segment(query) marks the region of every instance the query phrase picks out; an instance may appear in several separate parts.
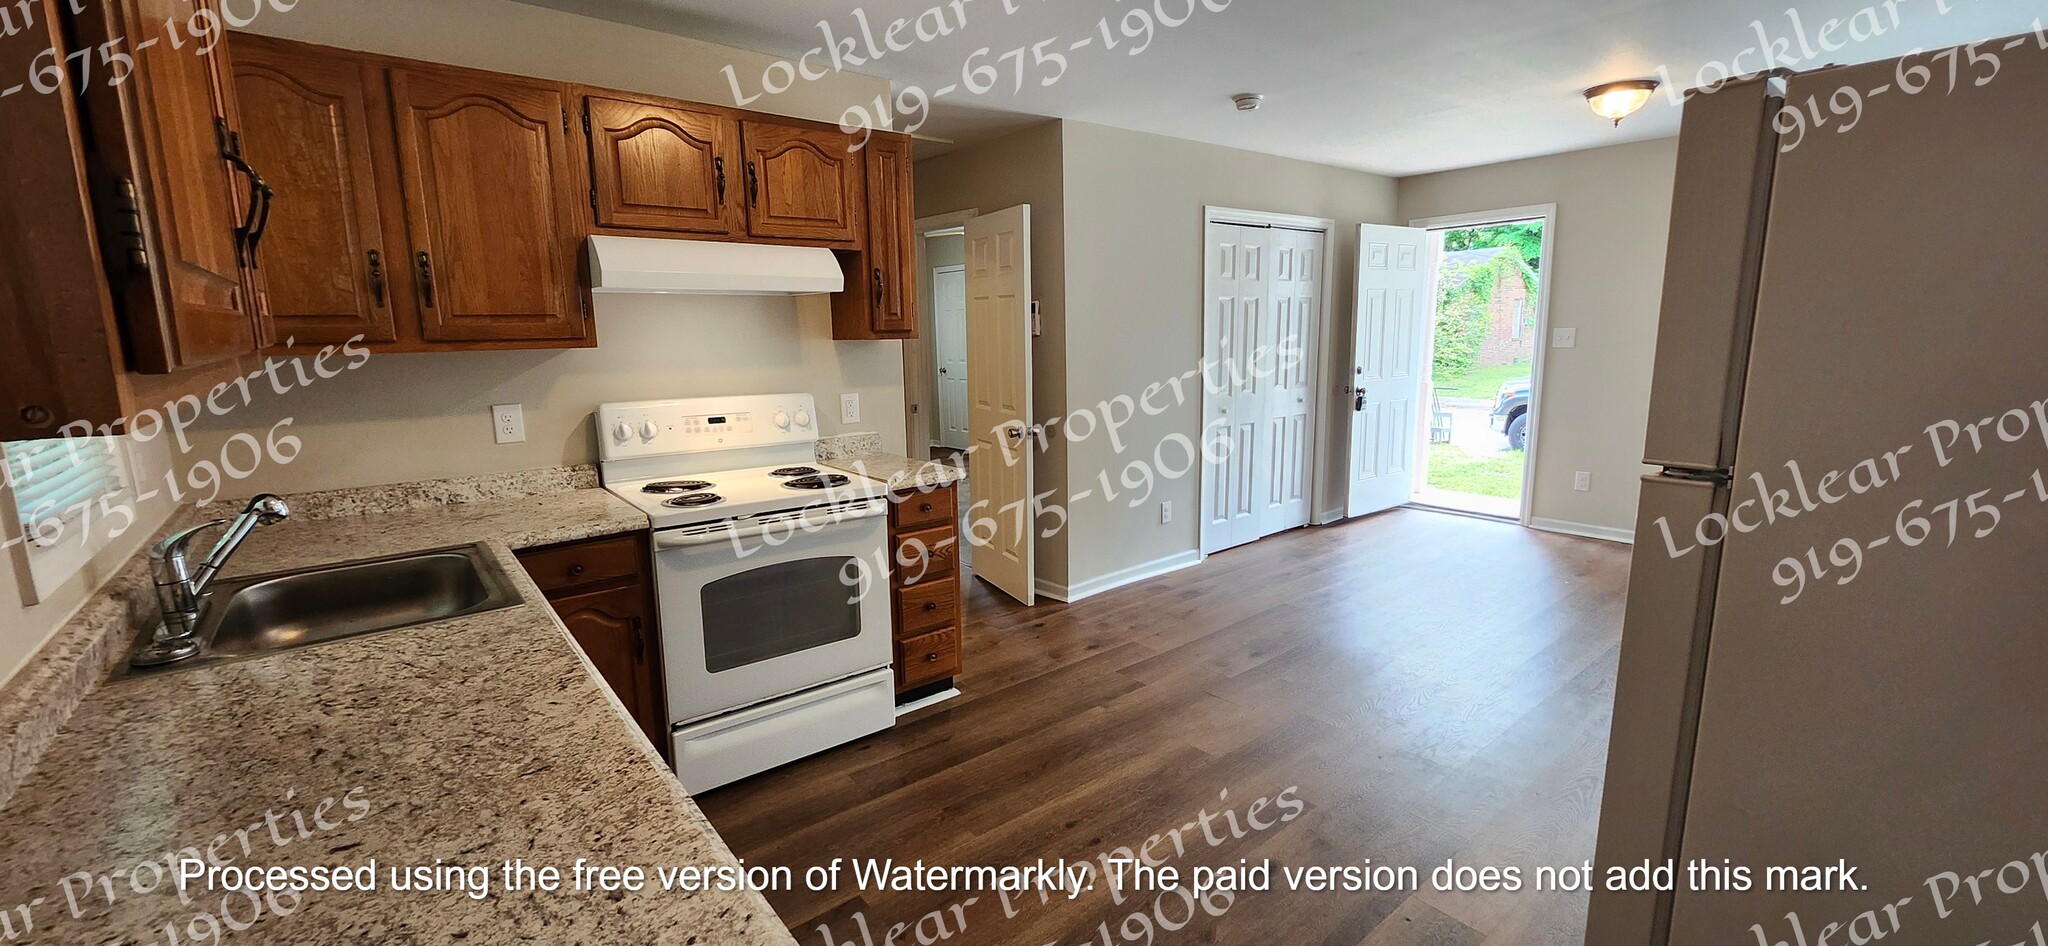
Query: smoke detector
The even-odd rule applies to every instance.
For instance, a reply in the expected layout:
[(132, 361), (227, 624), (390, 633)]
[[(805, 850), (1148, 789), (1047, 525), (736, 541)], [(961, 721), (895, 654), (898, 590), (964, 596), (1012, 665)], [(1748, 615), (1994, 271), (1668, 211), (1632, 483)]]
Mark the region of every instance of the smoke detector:
[(1263, 105), (1264, 95), (1257, 93), (1241, 93), (1231, 97), (1237, 111), (1251, 111), (1259, 109)]

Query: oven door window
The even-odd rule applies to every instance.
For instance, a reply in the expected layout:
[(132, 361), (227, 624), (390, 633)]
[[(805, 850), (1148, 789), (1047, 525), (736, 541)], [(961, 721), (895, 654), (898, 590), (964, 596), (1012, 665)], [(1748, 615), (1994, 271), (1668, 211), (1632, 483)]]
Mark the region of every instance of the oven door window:
[(830, 557), (767, 565), (706, 584), (702, 592), (706, 670), (716, 673), (769, 660), (856, 637), (861, 629), (857, 586), (849, 585), (843, 576), (855, 574), (861, 562), (851, 557)]

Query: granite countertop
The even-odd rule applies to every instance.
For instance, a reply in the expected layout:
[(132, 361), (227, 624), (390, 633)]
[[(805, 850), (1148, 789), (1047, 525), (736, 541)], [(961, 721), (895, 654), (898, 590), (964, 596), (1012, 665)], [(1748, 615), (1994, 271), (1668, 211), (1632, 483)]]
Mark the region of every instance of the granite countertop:
[[(794, 944), (782, 923), (756, 892), (664, 892), (655, 867), (731, 867), (736, 860), (599, 679), (513, 556), (513, 549), (644, 529), (647, 521), (623, 502), (597, 489), (364, 516), (291, 522), (259, 531), (233, 563), (244, 574), (485, 541), (524, 599), (511, 609), (182, 672), (109, 682), (87, 693), (0, 814), (0, 907), (9, 943), (207, 943), (217, 931), (229, 943), (477, 942)], [(376, 866), (376, 891), (269, 894), (253, 927), (250, 894), (196, 890), (182, 903), (164, 865), (188, 848), (237, 866)], [(488, 866), (489, 896), (391, 890), (390, 869), (432, 865)], [(613, 893), (572, 890), (568, 874), (578, 860), (647, 870), (646, 891)], [(500, 864), (513, 859), (563, 872), (558, 892), (505, 891)]]
[(833, 468), (887, 482), (891, 491), (918, 490), (933, 490), (966, 480), (964, 461), (957, 465), (947, 461), (925, 461), (884, 453), (865, 453), (849, 457), (821, 457), (819, 462)]

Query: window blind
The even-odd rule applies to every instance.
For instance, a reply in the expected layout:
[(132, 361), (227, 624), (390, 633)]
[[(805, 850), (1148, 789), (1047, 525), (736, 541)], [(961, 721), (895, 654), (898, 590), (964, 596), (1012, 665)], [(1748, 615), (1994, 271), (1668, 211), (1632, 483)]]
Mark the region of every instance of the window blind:
[(48, 524), (37, 530), (38, 523), (75, 521), (83, 512), (82, 505), (96, 502), (100, 497), (120, 493), (125, 485), (112, 439), (106, 438), (69, 438), (10, 443), (5, 445), (7, 479), (14, 491), (18, 522), (23, 534), (35, 540), (53, 531)]

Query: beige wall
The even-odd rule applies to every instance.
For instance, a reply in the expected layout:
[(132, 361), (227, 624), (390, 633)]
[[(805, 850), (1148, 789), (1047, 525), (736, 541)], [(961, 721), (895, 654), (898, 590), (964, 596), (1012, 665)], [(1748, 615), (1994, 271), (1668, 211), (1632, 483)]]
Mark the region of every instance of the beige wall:
[[(1327, 275), (1338, 333), (1324, 353), (1325, 380), (1349, 361), (1348, 324), (1352, 303), (1358, 224), (1394, 222), (1396, 185), (1390, 178), (1222, 147), (1074, 122), (1065, 122), (1069, 395), (1075, 409), (1122, 395), (1137, 398), (1147, 384), (1174, 377), (1196, 366), (1202, 357), (1202, 270), (1205, 205), (1335, 219), (1335, 268)], [(1098, 494), (1072, 505), (1073, 559), (1071, 582), (1075, 587), (1199, 548), (1200, 502), (1196, 475), (1159, 483), (1153, 496), (1136, 509), (1129, 506), (1130, 490), (1113, 503)], [(1113, 484), (1127, 464), (1142, 457), (1149, 465), (1155, 445), (1174, 431), (1192, 436), (1201, 428), (1199, 391), (1185, 405), (1151, 418), (1140, 414), (1124, 431), (1126, 449), (1120, 455), (1103, 435), (1074, 443), (1068, 476), (1078, 490), (1107, 470)], [(1162, 525), (1158, 503), (1174, 502), (1174, 522)], [(1323, 476), (1327, 485), (1343, 479), (1335, 464)]]
[[(198, 432), (210, 442), (290, 416), (306, 450), (293, 463), (262, 469), (248, 484), (254, 489), (293, 492), (595, 462), (592, 411), (602, 402), (701, 396), (809, 392), (818, 400), (821, 432), (880, 431), (886, 448), (900, 451), (904, 443), (900, 342), (833, 342), (825, 298), (600, 295), (594, 313), (601, 343), (594, 349), (553, 352), (452, 353), (373, 356), (362, 367), (228, 416)], [(495, 445), (489, 411), (492, 404), (523, 403), (527, 438), (523, 444)], [(861, 394), (862, 420), (842, 426), (838, 406), (841, 393)]]
[[(1577, 347), (1546, 351), (1532, 508), (1536, 518), (1621, 532), (1634, 530), (1642, 452), (1677, 150), (1675, 137), (1402, 179), (1399, 185), (1399, 221), (1547, 203), (1557, 204), (1548, 318), (1551, 328), (1577, 328)], [(1592, 473), (1592, 490), (1580, 493), (1571, 487), (1575, 470)]]
[[(732, 64), (744, 87), (756, 91), (763, 68), (776, 57), (664, 33), (503, 0), (313, 0), (281, 13), (268, 9), (247, 27), (252, 32), (364, 51), (668, 96), (686, 100), (727, 105), (736, 104), (722, 67)], [(846, 107), (890, 92), (888, 80), (852, 73), (834, 73), (815, 82), (801, 82), (784, 93), (749, 102), (747, 109), (837, 123)]]
[[(1027, 128), (1006, 136), (919, 162), (915, 167), (916, 215), (925, 218), (971, 209), (989, 213), (1024, 203), (1031, 206), (1032, 295), (1040, 306), (1042, 332), (1034, 345), (1033, 404), (1035, 422), (1059, 416), (1067, 411), (1068, 362), (1067, 319), (1067, 206), (1063, 170), (1062, 122), (1053, 121)], [(1067, 583), (1069, 534), (1063, 532), (1036, 544), (1037, 571), (1041, 582), (1063, 586)], [(1055, 439), (1035, 462), (1036, 490), (1065, 492), (1068, 459), (1066, 445)]]

